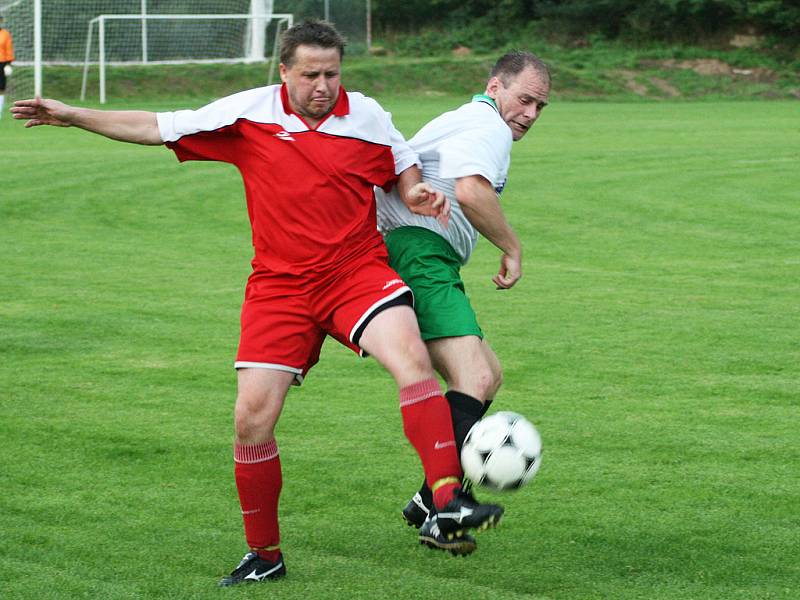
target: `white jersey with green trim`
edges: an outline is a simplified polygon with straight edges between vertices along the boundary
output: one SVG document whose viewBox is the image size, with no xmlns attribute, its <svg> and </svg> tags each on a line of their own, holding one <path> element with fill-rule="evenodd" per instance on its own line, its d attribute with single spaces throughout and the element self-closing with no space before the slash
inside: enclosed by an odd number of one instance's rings
<svg viewBox="0 0 800 600">
<path fill-rule="evenodd" d="M 478 95 L 473 101 L 434 119 L 424 126 L 408 143 L 417 152 L 422 163 L 423 179 L 447 195 L 451 203 L 451 214 L 447 229 L 434 218 L 414 214 L 405 206 L 395 188 L 388 194 L 376 187 L 378 227 L 384 235 L 398 227 L 407 226 L 424 227 L 440 235 L 449 242 L 461 258 L 463 264 L 467 262 L 477 242 L 478 233 L 465 216 L 455 196 L 455 183 L 457 178 L 475 175 L 483 176 L 499 194 L 505 186 L 510 160 L 513 133 L 500 116 L 493 102 L 486 96 Z"/>
</svg>

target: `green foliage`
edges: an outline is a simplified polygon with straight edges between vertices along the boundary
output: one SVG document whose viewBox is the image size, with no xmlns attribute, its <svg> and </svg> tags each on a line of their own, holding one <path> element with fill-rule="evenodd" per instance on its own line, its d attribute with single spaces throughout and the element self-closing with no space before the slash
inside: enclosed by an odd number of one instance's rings
<svg viewBox="0 0 800 600">
<path fill-rule="evenodd" d="M 388 31 L 382 41 L 391 49 L 408 56 L 433 56 L 445 54 L 460 46 L 466 47 L 477 53 L 487 53 L 528 44 L 524 42 L 538 41 L 542 38 L 535 23 L 524 27 L 506 28 L 488 24 L 489 17 L 469 21 L 461 27 L 425 27 L 412 34 L 395 34 Z"/>
<path fill-rule="evenodd" d="M 756 26 L 770 32 L 778 33 L 793 39 L 796 44 L 798 40 L 798 31 L 800 27 L 800 3 L 778 0 L 751 0 L 751 1 L 739 3 L 741 21 L 751 22 Z"/>
<path fill-rule="evenodd" d="M 501 0 L 494 2 L 476 0 L 423 2 L 419 0 L 376 0 L 374 14 L 378 25 L 386 31 L 410 31 L 423 26 L 468 27 L 476 20 L 499 37 L 494 47 L 502 45 L 503 29 L 524 27 L 532 21 L 541 22 L 543 30 L 571 36 L 599 35 L 609 38 L 697 41 L 740 29 L 753 28 L 762 33 L 779 35 L 797 45 L 800 28 L 800 6 L 792 0 L 759 0 L 748 2 L 736 0 Z"/>
</svg>

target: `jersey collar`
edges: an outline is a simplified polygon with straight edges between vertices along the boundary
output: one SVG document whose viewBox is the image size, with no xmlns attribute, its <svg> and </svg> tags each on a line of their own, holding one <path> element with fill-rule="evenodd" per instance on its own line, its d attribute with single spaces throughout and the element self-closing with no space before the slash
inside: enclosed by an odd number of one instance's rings
<svg viewBox="0 0 800 600">
<path fill-rule="evenodd" d="M 472 97 L 472 102 L 481 102 L 490 105 L 499 115 L 499 111 L 494 100 L 486 94 L 477 94 Z"/>
<path fill-rule="evenodd" d="M 317 126 L 317 128 L 329 117 L 332 115 L 339 117 L 345 116 L 349 114 L 349 100 L 345 88 L 340 85 L 338 98 L 331 112 L 323 118 Z M 293 110 L 290 104 L 286 84 L 282 83 L 280 92 L 282 105 L 284 112 L 288 115 L 294 115 L 304 121 L 304 119 Z"/>
</svg>

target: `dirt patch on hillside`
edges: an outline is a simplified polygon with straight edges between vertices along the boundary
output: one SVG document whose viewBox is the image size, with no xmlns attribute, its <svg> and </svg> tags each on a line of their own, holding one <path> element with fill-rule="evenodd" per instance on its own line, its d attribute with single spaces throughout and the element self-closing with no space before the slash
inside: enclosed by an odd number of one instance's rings
<svg viewBox="0 0 800 600">
<path fill-rule="evenodd" d="M 650 83 L 654 86 L 660 91 L 667 96 L 672 98 L 676 98 L 682 95 L 680 91 L 668 82 L 660 78 L 654 77 L 649 78 Z"/>
<path fill-rule="evenodd" d="M 687 69 L 692 70 L 701 75 L 728 75 L 732 74 L 733 69 L 729 64 L 717 59 L 705 59 L 685 60 L 668 59 L 664 60 L 641 60 L 639 65 L 648 68 L 671 69 Z"/>
<path fill-rule="evenodd" d="M 631 91 L 640 96 L 648 96 L 648 88 L 644 85 L 636 80 L 637 74 L 635 71 L 626 70 L 622 70 L 618 72 L 622 77 L 624 79 L 626 88 Z"/>
<path fill-rule="evenodd" d="M 627 89 L 642 97 L 649 96 L 651 91 L 650 87 L 637 78 L 641 75 L 638 72 L 629 70 L 621 70 L 617 72 L 623 79 Z M 657 77 L 648 77 L 647 80 L 653 87 L 667 97 L 675 98 L 681 96 L 681 92 L 665 80 Z"/>
</svg>

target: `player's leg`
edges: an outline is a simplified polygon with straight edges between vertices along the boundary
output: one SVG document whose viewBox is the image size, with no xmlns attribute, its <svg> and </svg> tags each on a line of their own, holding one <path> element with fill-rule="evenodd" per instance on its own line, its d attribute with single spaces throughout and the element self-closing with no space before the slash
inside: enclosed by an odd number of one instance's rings
<svg viewBox="0 0 800 600">
<path fill-rule="evenodd" d="M 448 550 L 455 554 L 468 554 L 475 549 L 474 539 L 465 533 L 469 528 L 484 529 L 495 526 L 503 515 L 502 507 L 491 504 L 481 504 L 461 490 L 462 472 L 455 442 L 449 407 L 431 366 L 425 346 L 420 337 L 414 312 L 409 306 L 396 306 L 381 312 L 370 320 L 359 342 L 360 346 L 379 361 L 394 377 L 400 388 L 400 401 L 404 432 L 420 456 L 428 487 L 432 490 L 433 505 L 438 513 L 427 520 L 420 531 L 420 542 L 436 548 Z"/>
<path fill-rule="evenodd" d="M 246 538 L 250 551 L 232 573 L 220 581 L 219 586 L 229 586 L 248 581 L 258 581 L 279 577 L 285 574 L 285 568 L 280 550 L 280 536 L 278 518 L 278 505 L 282 484 L 282 475 L 278 447 L 274 435 L 274 429 L 280 415 L 288 389 L 295 380 L 295 373 L 265 368 L 243 368 L 237 370 L 238 390 L 235 411 L 234 471 L 237 490 L 239 496 Z"/>
<path fill-rule="evenodd" d="M 386 240 L 392 259 L 392 265 L 412 289 L 415 297 L 415 308 L 422 336 L 428 345 L 434 367 L 447 381 L 448 389 L 470 396 L 482 404 L 488 398 L 492 398 L 500 384 L 501 374 L 498 361 L 489 347 L 482 343 L 483 334 L 465 291 L 465 287 L 460 275 L 461 259 L 449 242 L 436 233 L 420 227 L 404 227 L 391 232 Z"/>
<path fill-rule="evenodd" d="M 472 500 L 460 493 L 462 470 L 456 451 L 448 405 L 434 372 L 413 311 L 408 287 L 386 263 L 383 247 L 347 265 L 344 272 L 314 289 L 314 312 L 323 328 L 331 335 L 355 350 L 369 353 L 393 375 L 400 389 L 400 401 L 404 432 L 420 457 L 426 477 L 432 485 L 435 506 L 449 510 L 450 515 L 441 524 L 441 530 L 452 538 L 463 536 L 466 529 L 492 527 L 501 517 L 504 509 L 495 505 L 464 504 Z"/>
<path fill-rule="evenodd" d="M 448 390 L 445 395 L 449 403 L 454 432 L 454 437 L 459 454 L 465 438 L 472 426 L 484 415 L 502 382 L 502 372 L 499 362 L 488 344 L 477 335 L 431 339 L 426 342 L 434 367 L 445 379 Z M 406 505 L 402 512 L 404 518 L 409 525 L 421 527 L 432 505 L 432 496 L 427 481 L 423 481 L 419 490 Z"/>
<path fill-rule="evenodd" d="M 486 410 L 486 403 L 492 401 L 502 382 L 502 369 L 496 356 L 486 341 L 476 336 L 460 336 L 428 340 L 427 345 L 434 367 L 446 380 L 448 389 L 447 396 L 451 407 L 456 443 L 459 453 L 469 429 L 482 417 Z"/>
<path fill-rule="evenodd" d="M 234 411 L 236 443 L 242 445 L 257 445 L 274 440 L 274 428 L 280 415 L 287 392 L 297 377 L 291 372 L 267 368 L 238 368 L 237 373 L 237 397 Z"/>
<path fill-rule="evenodd" d="M 242 312 L 240 341 L 236 361 L 238 388 L 235 410 L 235 440 L 234 455 L 236 484 L 241 506 L 247 543 L 251 550 L 231 574 L 220 581 L 221 586 L 275 578 L 286 574 L 279 543 L 278 504 L 282 486 L 282 476 L 279 450 L 274 431 L 290 385 L 301 383 L 305 374 L 317 360 L 325 334 L 309 316 L 305 300 L 298 295 L 295 281 L 285 282 L 282 278 L 263 274 L 257 271 L 249 279 Z"/>
<path fill-rule="evenodd" d="M 415 307 L 422 337 L 428 345 L 435 369 L 446 379 L 448 386 L 447 399 L 451 409 L 455 437 L 458 447 L 469 429 L 485 411 L 484 401 L 499 387 L 499 365 L 496 360 L 489 361 L 482 347 L 482 333 L 460 277 L 461 259 L 449 242 L 436 233 L 420 227 L 404 227 L 392 231 L 386 238 L 392 265 L 414 291 Z M 403 516 L 409 524 L 421 527 L 432 504 L 431 493 L 426 481 L 403 510 Z"/>
<path fill-rule="evenodd" d="M 409 306 L 395 306 L 380 312 L 369 321 L 358 342 L 361 348 L 374 357 L 394 378 L 400 390 L 400 402 L 404 431 L 421 458 L 428 483 L 433 490 L 435 504 L 443 506 L 452 499 L 453 494 L 459 486 L 462 473 L 455 447 L 455 441 L 448 406 L 435 375 L 424 343 L 421 338 L 413 309 Z"/>
</svg>

